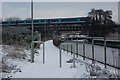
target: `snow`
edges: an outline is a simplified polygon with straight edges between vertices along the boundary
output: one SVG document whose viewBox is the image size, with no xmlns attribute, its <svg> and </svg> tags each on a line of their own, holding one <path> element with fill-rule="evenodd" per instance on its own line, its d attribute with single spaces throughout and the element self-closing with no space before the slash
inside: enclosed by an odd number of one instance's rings
<svg viewBox="0 0 120 80">
<path fill-rule="evenodd" d="M 89 75 L 92 74 L 94 72 L 95 74 L 99 74 L 99 78 L 103 77 L 107 77 L 112 74 L 116 73 L 115 69 L 111 68 L 112 67 L 107 67 L 107 71 L 105 68 L 104 70 L 104 65 L 98 64 L 100 63 L 90 64 L 92 63 L 91 60 L 85 59 L 84 61 L 83 58 L 79 56 L 80 57 L 76 58 L 75 65 L 76 66 L 74 69 L 73 64 L 74 63 L 67 63 L 67 61 L 71 61 L 69 60 L 73 59 L 73 55 L 70 54 L 72 53 L 67 52 L 62 50 L 62 68 L 59 67 L 59 49 L 53 45 L 53 40 L 50 40 L 45 42 L 45 64 L 43 64 L 43 47 L 41 43 L 40 48 L 41 49 L 37 49 L 37 52 L 39 53 L 35 53 L 35 59 L 34 63 L 32 63 L 28 60 L 30 60 L 30 50 L 23 50 L 26 54 L 27 52 L 27 58 L 25 59 L 11 59 L 11 58 L 7 60 L 8 62 L 18 66 L 17 67 L 16 70 L 14 70 L 10 73 L 2 77 L 20 78 L 95 78 L 98 76 L 93 76 Z M 2 53 L 1 52 L 1 45 L 0 47 L 0 55 L 6 55 Z M 108 73 L 107 75 L 103 74 L 103 73 L 107 72 Z M 94 66 L 95 67 L 91 69 L 92 66 Z M 90 51 L 86 53 L 89 54 Z M 99 69 L 99 70 L 95 70 L 95 69 Z M 71 47 L 69 46 L 68 46 L 69 48 Z M 80 49 L 80 44 L 79 47 Z M 83 50 L 78 50 L 81 51 Z M 73 49 L 75 49 L 74 47 Z M 94 71 L 92 71 L 93 69 Z M 99 50 L 99 47 L 98 48 Z M 99 68 L 100 66 L 100 69 Z M 109 71 L 111 72 L 108 72 Z M 103 75 L 105 76 L 102 76 Z M 114 76 L 113 77 L 114 79 Z"/>
<path fill-rule="evenodd" d="M 74 65 L 72 63 L 68 63 L 65 61 L 69 61 L 67 60 L 72 59 L 72 56 L 70 54 L 66 54 L 64 51 L 62 54 L 62 68 L 59 67 L 59 49 L 55 47 L 52 43 L 53 43 L 51 39 L 49 42 L 48 40 L 45 44 L 45 64 L 42 63 L 42 58 L 43 60 L 42 55 L 42 44 L 40 50 L 38 50 L 39 54 L 36 54 L 35 58 L 35 62 L 34 63 L 24 64 L 23 65 L 22 70 L 21 68 L 22 72 L 19 72 L 13 75 L 12 77 L 15 78 L 81 78 L 85 77 L 85 73 L 87 75 L 89 74 L 86 70 L 85 64 L 81 63 L 82 64 L 76 63 L 76 68 L 71 67 Z"/>
<path fill-rule="evenodd" d="M 1 74 L 2 75 L 1 73 L 2 69 L 2 62 L 1 64 L 2 60 L 2 48 L 0 44 L 0 79 L 2 78 Z"/>
</svg>

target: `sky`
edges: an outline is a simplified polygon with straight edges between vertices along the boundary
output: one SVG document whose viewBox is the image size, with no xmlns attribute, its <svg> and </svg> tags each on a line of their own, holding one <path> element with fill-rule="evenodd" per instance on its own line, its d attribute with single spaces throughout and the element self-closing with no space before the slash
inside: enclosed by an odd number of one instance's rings
<svg viewBox="0 0 120 80">
<path fill-rule="evenodd" d="M 93 8 L 97 9 L 110 10 L 113 12 L 113 20 L 116 22 L 118 22 L 118 2 L 39 2 L 35 1 L 34 4 L 34 19 L 49 18 L 54 18 L 71 17 L 83 17 L 87 16 L 87 13 Z M 31 14 L 30 13 L 31 9 L 30 11 L 30 6 L 31 6 L 30 2 L 10 2 L 6 0 L 2 2 L 2 18 L 4 19 L 10 17 L 18 17 L 22 19 L 24 19 L 30 17 Z"/>
</svg>

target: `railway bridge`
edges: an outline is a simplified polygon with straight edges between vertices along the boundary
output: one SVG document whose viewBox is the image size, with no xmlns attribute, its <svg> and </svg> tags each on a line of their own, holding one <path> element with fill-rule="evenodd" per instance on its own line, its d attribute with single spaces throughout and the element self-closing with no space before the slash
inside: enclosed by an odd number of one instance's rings
<svg viewBox="0 0 120 80">
<path fill-rule="evenodd" d="M 49 32 L 54 31 L 52 32 L 57 31 L 59 31 L 57 32 L 62 31 L 85 31 L 85 33 L 88 29 L 90 25 L 90 19 L 87 17 L 79 17 L 75 18 L 66 18 L 52 19 L 43 19 L 33 20 L 34 29 L 35 31 L 44 32 L 44 31 Z M 23 27 L 31 29 L 31 25 L 32 21 L 30 20 L 22 20 L 20 21 L 6 21 L 2 22 L 2 26 L 5 27 L 11 27 L 9 26 L 17 28 L 18 27 Z"/>
</svg>

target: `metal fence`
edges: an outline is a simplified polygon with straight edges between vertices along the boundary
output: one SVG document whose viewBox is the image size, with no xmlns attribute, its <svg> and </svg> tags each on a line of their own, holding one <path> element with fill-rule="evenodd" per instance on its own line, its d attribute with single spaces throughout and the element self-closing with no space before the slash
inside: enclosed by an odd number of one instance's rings
<svg viewBox="0 0 120 80">
<path fill-rule="evenodd" d="M 119 53 L 117 48 L 115 48 L 107 47 L 106 44 L 107 40 L 103 38 L 104 42 L 103 46 L 96 45 L 94 44 L 94 40 L 92 37 L 92 41 L 91 44 L 87 43 L 84 41 L 82 42 L 78 40 L 79 41 L 75 40 L 77 41 L 68 41 L 68 43 L 72 43 L 71 42 L 75 44 L 77 46 L 73 46 L 73 44 L 65 44 L 61 46 L 61 50 L 62 48 L 63 50 L 71 53 L 71 56 L 73 52 L 74 53 L 76 54 L 76 57 L 81 56 L 83 57 L 83 60 L 88 59 L 92 60 L 93 64 L 94 62 L 98 62 L 101 63 L 105 65 L 105 68 L 107 68 L 107 65 L 115 68 L 120 69 L 119 65 L 118 67 L 119 58 L 118 60 Z"/>
</svg>

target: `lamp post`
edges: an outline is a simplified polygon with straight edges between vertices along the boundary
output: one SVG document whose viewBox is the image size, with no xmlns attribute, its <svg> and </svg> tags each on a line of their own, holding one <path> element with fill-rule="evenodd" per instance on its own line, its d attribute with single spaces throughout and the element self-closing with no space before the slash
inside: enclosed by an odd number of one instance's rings
<svg viewBox="0 0 120 80">
<path fill-rule="evenodd" d="M 31 37 L 32 35 L 31 44 L 31 60 L 32 58 L 31 62 L 34 62 L 34 50 L 33 37 L 33 33 L 34 29 L 33 24 L 33 0 L 31 0 L 31 25 L 32 29 L 32 33 Z"/>
<path fill-rule="evenodd" d="M 32 42 L 33 40 L 33 34 L 34 30 L 33 21 L 33 0 L 31 0 L 31 21 L 32 33 Z"/>
<path fill-rule="evenodd" d="M 118 67 L 120 68 L 120 49 L 118 50 L 119 51 L 119 53 L 118 53 Z M 118 39 L 120 40 L 120 27 L 118 27 Z M 118 13 L 120 13 L 120 1 L 118 2 Z M 120 14 L 118 14 L 118 22 L 120 24 Z M 118 71 L 119 72 L 119 75 L 120 75 L 120 70 Z M 120 76 L 119 77 L 120 77 Z"/>
</svg>

